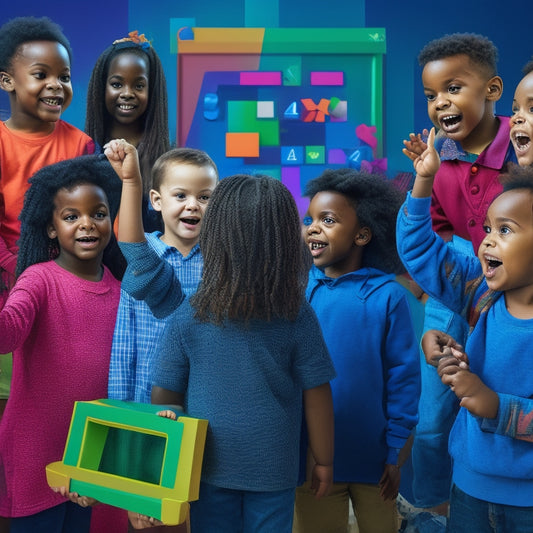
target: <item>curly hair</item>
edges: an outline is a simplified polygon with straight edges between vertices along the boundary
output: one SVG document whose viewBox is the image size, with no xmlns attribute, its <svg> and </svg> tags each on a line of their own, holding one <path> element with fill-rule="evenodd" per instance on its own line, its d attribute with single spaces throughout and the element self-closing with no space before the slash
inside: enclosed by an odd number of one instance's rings
<svg viewBox="0 0 533 533">
<path fill-rule="evenodd" d="M 526 166 L 522 167 L 513 163 L 509 163 L 504 173 L 500 175 L 499 179 L 503 186 L 503 192 L 505 192 L 516 189 L 526 189 L 533 192 L 533 166 Z"/>
<path fill-rule="evenodd" d="M 472 33 L 456 33 L 444 35 L 443 37 L 431 41 L 425 45 L 419 54 L 418 59 L 419 64 L 423 67 L 429 62 L 438 60 L 461 54 L 468 56 L 471 61 L 482 68 L 491 77 L 497 75 L 498 50 L 491 40 L 484 36 Z"/>
<path fill-rule="evenodd" d="M 205 151 L 197 149 L 185 148 L 174 148 L 166 152 L 159 157 L 154 164 L 152 170 L 152 183 L 151 188 L 159 191 L 160 187 L 169 164 L 186 164 L 198 167 L 210 167 L 214 170 L 218 179 L 218 170 L 215 163 Z"/>
<path fill-rule="evenodd" d="M 227 319 L 247 322 L 252 319 L 271 320 L 275 318 L 296 319 L 303 301 L 310 262 L 310 258 L 301 237 L 300 222 L 294 198 L 280 181 L 268 176 L 235 175 L 221 180 L 214 191 L 204 216 L 199 240 L 204 260 L 204 270 L 197 293 L 190 298 L 198 320 L 220 323 Z"/>
<path fill-rule="evenodd" d="M 168 122 L 168 105 L 166 80 L 161 62 L 153 47 L 144 48 L 135 43 L 127 43 L 121 42 L 110 46 L 100 55 L 94 66 L 88 86 L 85 131 L 89 136 L 102 147 L 110 140 L 111 117 L 106 109 L 105 96 L 109 65 L 117 55 L 125 53 L 135 54 L 147 61 L 149 65 L 148 81 L 149 89 L 149 95 L 147 108 L 143 118 L 143 135 L 137 147 L 143 180 L 145 195 L 151 188 L 151 171 L 154 163 L 159 156 L 170 149 Z"/>
<path fill-rule="evenodd" d="M 0 27 L 0 71 L 8 72 L 12 66 L 12 61 L 20 46 L 25 43 L 35 41 L 50 41 L 60 43 L 67 51 L 70 61 L 72 61 L 72 52 L 70 42 L 63 33 L 61 27 L 47 17 L 38 18 L 30 16 L 26 17 L 20 17 L 12 19 Z"/>
<path fill-rule="evenodd" d="M 57 239 L 51 239 L 48 235 L 47 228 L 53 217 L 54 203 L 55 196 L 60 189 L 71 189 L 80 184 L 92 184 L 101 188 L 106 193 L 112 220 L 116 217 L 118 210 L 122 185 L 120 180 L 104 155 L 85 155 L 43 167 L 29 179 L 30 186 L 24 197 L 23 208 L 19 217 L 21 221 L 21 234 L 18 242 L 19 250 L 16 271 L 17 277 L 32 264 L 48 261 L 57 257 L 59 251 Z M 115 274 L 117 268 L 122 268 L 122 257 L 114 255 L 110 257 L 104 254 L 104 263 Z M 111 240 L 107 247 L 114 246 Z"/>
<path fill-rule="evenodd" d="M 376 268 L 388 273 L 400 274 L 405 271 L 397 252 L 395 235 L 397 214 L 404 199 L 404 195 L 393 183 L 383 176 L 369 173 L 350 168 L 327 169 L 318 177 L 309 181 L 306 186 L 304 195 L 312 199 L 317 193 L 324 191 L 336 192 L 346 197 L 354 208 L 361 226 L 370 228 L 372 235 L 371 241 L 365 245 L 362 261 L 362 266 Z"/>
<path fill-rule="evenodd" d="M 533 71 L 533 56 L 524 66 L 522 69 L 522 72 L 524 76 L 528 74 Z"/>
</svg>

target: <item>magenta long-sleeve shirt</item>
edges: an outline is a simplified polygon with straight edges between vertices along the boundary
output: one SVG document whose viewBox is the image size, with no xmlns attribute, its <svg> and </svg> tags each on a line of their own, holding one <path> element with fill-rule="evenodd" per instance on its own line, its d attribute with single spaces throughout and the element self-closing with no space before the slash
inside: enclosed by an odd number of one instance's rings
<svg viewBox="0 0 533 533">
<path fill-rule="evenodd" d="M 101 281 L 95 282 L 84 280 L 68 272 L 52 261 L 31 266 L 20 276 L 0 314 L 0 353 L 13 352 L 13 370 L 10 397 L 0 424 L 0 515 L 15 517 L 31 515 L 64 502 L 63 498 L 52 491 L 46 482 L 45 467 L 48 463 L 61 460 L 70 423 L 74 401 L 84 401 L 106 397 L 110 354 L 114 327 L 120 293 L 120 284 L 106 268 Z"/>
</svg>

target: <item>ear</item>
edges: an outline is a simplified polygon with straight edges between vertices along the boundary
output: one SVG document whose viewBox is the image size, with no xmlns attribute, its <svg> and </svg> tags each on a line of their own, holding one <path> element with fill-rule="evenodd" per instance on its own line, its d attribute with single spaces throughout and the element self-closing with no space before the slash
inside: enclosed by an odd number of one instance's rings
<svg viewBox="0 0 533 533">
<path fill-rule="evenodd" d="M 7 92 L 12 92 L 14 89 L 13 79 L 11 75 L 5 71 L 1 71 L 0 74 L 0 88 L 6 91 Z"/>
<path fill-rule="evenodd" d="M 151 204 L 154 210 L 160 212 L 161 210 L 161 197 L 160 192 L 154 189 L 151 189 L 149 195 Z"/>
<path fill-rule="evenodd" d="M 372 235 L 370 228 L 366 227 L 362 227 L 358 233 L 355 237 L 354 241 L 357 246 L 365 246 L 371 241 Z"/>
<path fill-rule="evenodd" d="M 503 83 L 502 79 L 498 76 L 494 76 L 488 81 L 486 86 L 487 88 L 487 100 L 495 102 L 501 98 L 503 91 Z"/>
<path fill-rule="evenodd" d="M 47 227 L 47 234 L 50 239 L 53 239 L 57 237 L 57 232 L 55 228 L 51 222 Z"/>
</svg>

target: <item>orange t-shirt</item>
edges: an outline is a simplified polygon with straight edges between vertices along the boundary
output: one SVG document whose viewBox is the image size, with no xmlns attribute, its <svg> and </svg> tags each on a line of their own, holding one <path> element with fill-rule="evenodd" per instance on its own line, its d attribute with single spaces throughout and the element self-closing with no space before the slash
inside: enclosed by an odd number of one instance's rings
<svg viewBox="0 0 533 533">
<path fill-rule="evenodd" d="M 13 132 L 4 123 L 0 121 L 0 267 L 9 272 L 14 273 L 18 248 L 16 243 L 20 235 L 20 222 L 18 218 L 23 206 L 24 195 L 29 186 L 28 181 L 31 176 L 44 166 L 81 155 L 94 153 L 95 145 L 92 139 L 79 129 L 59 119 L 56 125 L 54 131 L 48 135 Z"/>
</svg>

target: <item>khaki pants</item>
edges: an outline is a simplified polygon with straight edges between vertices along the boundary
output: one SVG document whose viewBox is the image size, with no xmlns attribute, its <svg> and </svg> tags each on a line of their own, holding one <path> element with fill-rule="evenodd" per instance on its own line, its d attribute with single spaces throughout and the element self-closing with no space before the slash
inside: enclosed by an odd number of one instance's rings
<svg viewBox="0 0 533 533">
<path fill-rule="evenodd" d="M 400 523 L 395 499 L 384 501 L 379 494 L 380 490 L 377 485 L 365 484 L 359 484 L 335 483 L 328 497 L 316 500 L 307 483 L 296 489 L 295 509 L 293 533 L 344 533 L 348 532 L 349 504 L 351 500 L 360 533 L 397 533 Z"/>
</svg>

